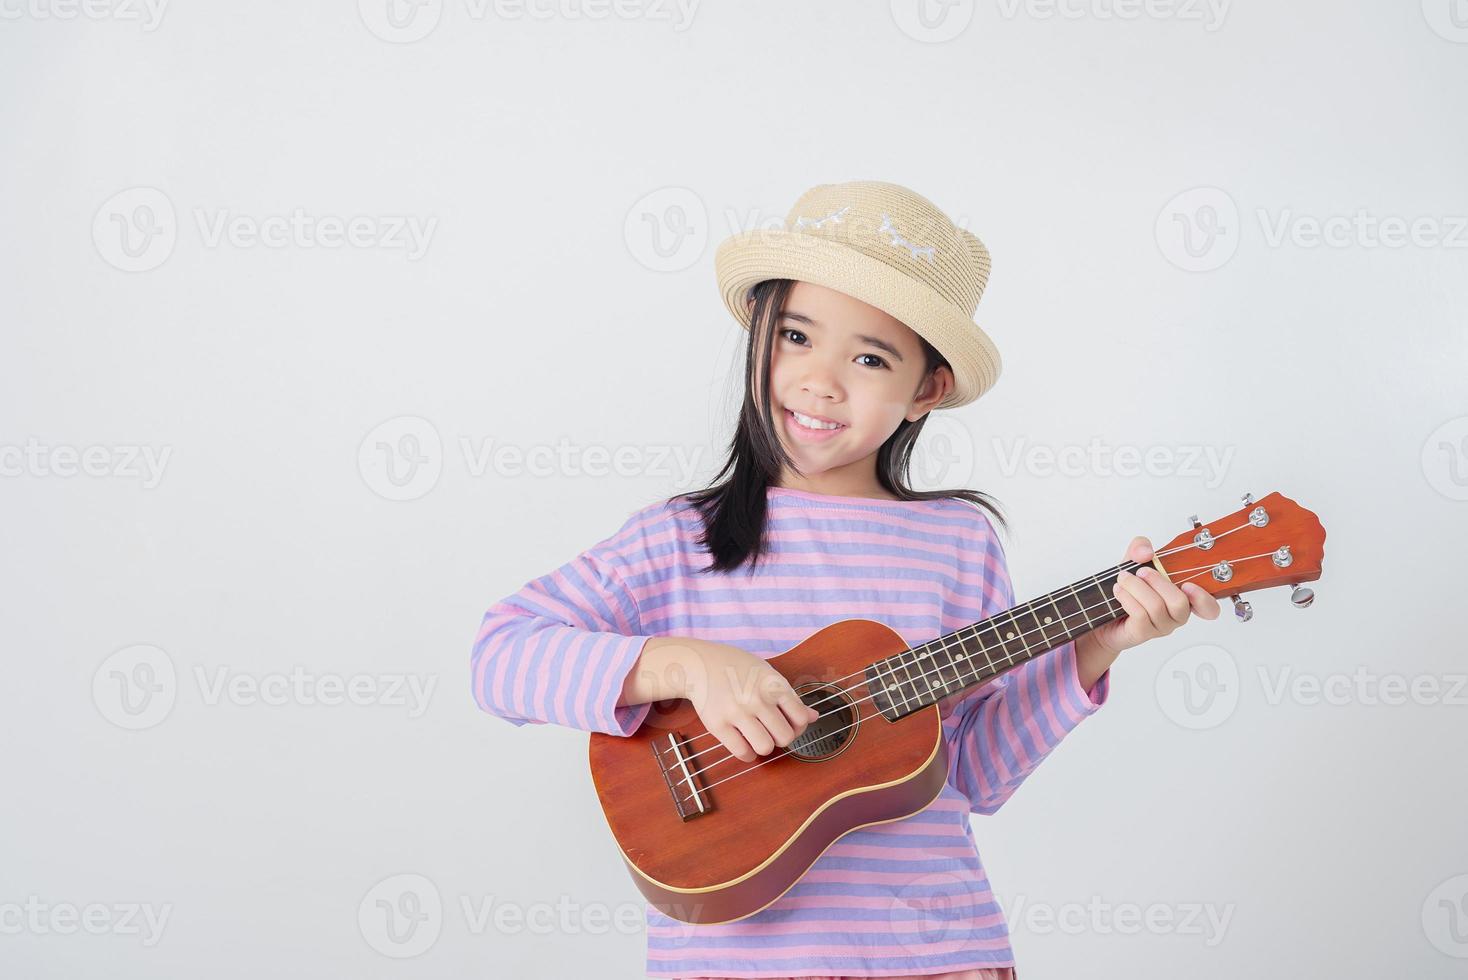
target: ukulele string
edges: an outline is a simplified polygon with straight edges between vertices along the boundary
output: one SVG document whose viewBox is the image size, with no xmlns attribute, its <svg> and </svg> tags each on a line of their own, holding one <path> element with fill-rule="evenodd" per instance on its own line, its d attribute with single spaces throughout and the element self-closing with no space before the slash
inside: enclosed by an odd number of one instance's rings
<svg viewBox="0 0 1468 980">
<path fill-rule="evenodd" d="M 1104 576 L 1108 576 L 1112 573 L 1123 569 L 1130 570 L 1141 567 L 1140 564 L 1129 559 L 1116 566 L 1101 573 L 1094 575 L 1087 579 L 1080 580 L 1067 587 L 1071 590 L 1093 584 L 1100 585 L 1100 579 Z M 689 757 L 689 761 L 718 747 L 722 743 L 717 741 L 717 737 L 707 732 L 703 732 L 685 741 L 684 745 L 689 748 L 697 741 L 706 736 L 715 738 L 716 744 L 700 751 Z M 819 706 L 833 700 L 839 699 L 844 694 L 852 693 L 852 689 L 838 689 L 837 691 L 824 697 L 807 706 L 817 708 L 819 711 Z M 1154 557 L 1163 557 L 1191 548 L 1195 548 L 1196 544 L 1187 544 L 1171 549 L 1166 549 L 1160 552 L 1155 553 Z M 836 678 L 831 681 L 824 683 L 831 684 L 838 684 L 851 678 L 863 674 L 866 668 L 841 677 Z M 1080 612 L 1085 612 L 1096 608 L 1100 605 L 1106 605 L 1109 610 L 1109 600 L 1105 603 L 1080 608 Z M 912 648 L 895 655 L 898 659 L 904 654 L 909 653 L 918 648 Z M 1023 643 L 1023 637 L 1035 632 L 1035 630 L 1021 632 L 1021 639 Z M 909 680 L 913 679 L 910 673 L 904 665 L 903 669 L 908 675 Z M 1228 533 L 1232 533 L 1232 531 L 1221 533 L 1215 537 L 1221 537 Z M 1004 615 L 1004 612 L 1001 612 L 991 619 Z M 1062 619 L 1072 618 L 1075 614 L 1068 615 Z M 1011 623 L 1015 625 L 1013 618 L 1011 616 Z M 735 757 L 731 752 L 730 757 Z M 1169 571 L 1169 575 L 1175 574 Z M 1043 629 L 1040 630 L 1043 637 Z M 923 644 L 919 646 L 925 646 L 929 644 Z"/>
<path fill-rule="evenodd" d="M 774 755 L 770 758 L 748 766 L 747 768 L 717 781 L 704 788 L 704 790 L 709 790 L 722 783 L 754 770 L 768 763 L 793 754 L 788 748 L 779 754 Z M 1211 565 L 1199 566 L 1194 569 L 1183 569 L 1169 572 L 1169 575 L 1180 584 L 1198 577 L 1213 568 L 1215 566 Z M 871 715 L 862 716 L 858 709 L 856 722 L 831 732 L 823 733 L 823 737 L 828 737 L 848 731 L 854 728 L 867 718 L 874 717 Z M 724 757 L 715 760 L 706 766 L 702 767 L 702 771 L 706 773 L 716 766 L 736 757 L 732 752 Z M 853 701 L 851 706 L 856 707 L 861 704 L 874 699 L 876 695 L 871 694 L 863 698 Z M 1244 556 L 1235 561 L 1241 561 L 1256 558 L 1265 557 L 1275 553 L 1271 551 L 1256 555 Z M 692 773 L 689 776 L 678 780 L 673 784 L 676 786 L 686 784 L 690 784 L 690 788 L 693 789 L 691 785 Z M 717 745 L 701 751 L 689 757 L 686 761 L 691 761 L 695 758 L 717 748 Z M 926 678 L 930 674 L 940 671 L 942 667 L 924 672 L 918 676 Z M 1186 545 L 1168 552 L 1159 553 L 1159 556 L 1163 554 L 1169 554 L 1174 552 L 1183 550 L 1187 547 L 1195 547 L 1192 545 Z M 1118 570 L 1131 563 L 1135 568 L 1140 566 L 1133 562 L 1124 562 L 1112 570 Z M 1192 571 L 1193 574 L 1185 576 L 1179 579 L 1175 577 L 1185 571 Z M 837 693 L 852 693 L 857 689 L 851 688 Z M 832 695 L 823 700 L 830 700 L 838 695 Z M 1092 576 L 1092 580 L 1100 579 L 1100 575 Z M 1082 608 L 1086 609 L 1093 609 L 1097 606 L 1091 606 Z M 1215 540 L 1223 534 L 1215 536 Z M 694 798 L 689 797 L 685 802 Z M 912 679 L 909 671 L 909 680 Z M 825 715 L 820 715 L 817 717 L 822 717 Z M 690 745 L 692 740 L 688 740 Z M 695 794 L 698 789 L 694 789 Z M 852 674 L 847 677 L 856 675 Z"/>
<path fill-rule="evenodd" d="M 927 670 L 914 677 L 908 665 L 901 660 L 902 655 L 914 652 L 929 644 L 924 644 L 918 647 L 905 650 L 891 658 L 884 658 L 888 660 L 895 659 L 909 682 L 925 678 L 936 670 L 941 670 L 941 667 Z M 831 693 L 824 696 L 808 705 L 810 707 L 817 707 L 834 700 L 838 700 L 844 695 L 853 693 L 857 690 L 856 686 L 848 688 L 838 688 Z M 686 761 L 691 761 L 719 747 L 723 743 L 717 741 L 717 737 L 708 732 L 704 732 L 689 739 L 684 742 L 685 747 L 690 746 L 697 740 L 707 735 L 716 739 L 715 744 L 699 751 L 688 757 Z M 1105 606 L 1109 611 L 1110 607 L 1108 600 L 1091 605 L 1079 607 L 1077 612 L 1062 617 L 1062 628 L 1065 620 Z M 1043 626 L 1037 623 L 1036 629 L 1027 630 L 1022 629 L 1018 635 L 1022 645 L 1025 643 L 1025 638 L 1036 632 L 1040 632 L 1043 637 Z M 829 682 L 827 684 L 838 684 L 842 681 L 863 674 L 867 667 Z M 989 622 L 995 621 L 1010 611 L 1006 610 L 984 621 Z M 735 756 L 730 756 L 715 761 L 705 768 L 709 768 Z M 1004 659 L 1009 660 L 1012 667 L 1014 654 L 1005 654 Z M 998 628 L 999 624 L 995 622 L 990 628 L 998 635 Z M 1018 622 L 1011 615 L 1010 625 L 1019 626 Z M 896 668 L 890 668 L 889 673 L 896 677 Z M 825 712 L 819 712 L 818 719 L 825 716 Z M 990 662 L 990 666 L 994 666 L 994 662 Z M 916 658 L 913 663 L 916 665 Z M 1100 575 L 1095 577 L 1099 579 Z"/>
<path fill-rule="evenodd" d="M 762 766 L 793 754 L 790 750 L 786 749 L 780 753 L 772 756 L 770 758 L 748 766 L 747 768 L 718 780 L 701 789 L 705 792 L 723 783 L 748 773 Z M 823 737 L 827 737 L 853 729 L 863 721 L 874 716 L 872 715 L 863 715 L 858 711 L 858 717 L 856 722 L 828 733 L 823 733 Z M 701 770 L 706 773 L 716 766 L 736 757 L 731 753 L 725 757 L 717 759 Z M 870 700 L 876 695 L 870 695 L 851 703 L 853 707 Z M 691 776 L 678 780 L 673 784 L 676 786 L 688 784 L 691 778 Z M 693 800 L 694 795 L 686 798 L 680 798 L 683 803 Z M 700 790 L 694 789 L 695 794 Z M 708 749 L 703 752 L 712 751 Z"/>
<path fill-rule="evenodd" d="M 923 680 L 932 674 L 941 672 L 946 667 L 951 666 L 956 668 L 957 664 L 950 664 L 932 668 L 925 670 L 914 676 L 910 670 L 904 664 L 902 668 L 909 683 L 918 680 Z M 718 765 L 737 757 L 732 752 L 722 757 L 714 760 L 703 767 L 703 772 L 708 772 Z M 858 691 L 857 687 L 841 689 L 817 702 L 819 704 L 838 698 L 844 694 L 852 694 Z M 716 742 L 716 744 L 686 757 L 684 761 L 690 762 L 699 757 L 713 751 L 722 746 L 722 742 Z M 1104 607 L 1110 609 L 1109 602 L 1102 602 L 1089 606 L 1083 607 L 1077 612 L 1065 617 L 1067 619 L 1086 612 Z M 850 703 L 852 707 L 862 704 L 875 698 L 879 692 L 875 692 Z M 1017 666 L 1014 660 L 1015 654 L 1006 654 L 1002 659 L 1010 662 L 1004 665 L 1008 667 Z M 1043 629 L 1037 628 L 1036 630 L 1022 631 L 1019 635 L 1022 645 L 1025 637 L 1036 631 L 1043 633 Z M 853 725 L 824 734 L 828 736 L 848 730 Z M 993 667 L 1003 661 L 989 661 L 988 666 Z M 688 778 L 682 778 L 676 782 L 683 783 L 688 782 Z M 695 740 L 689 739 L 684 742 L 685 746 L 689 745 Z M 826 713 L 820 713 L 817 718 L 826 717 Z M 872 716 L 863 716 L 858 718 L 858 722 L 866 717 Z M 1014 626 L 1019 624 L 1012 621 Z"/>
<path fill-rule="evenodd" d="M 1073 592 L 1078 587 L 1084 587 L 1091 584 L 1099 584 L 1102 577 L 1123 569 L 1130 570 L 1140 568 L 1143 563 L 1138 563 L 1132 560 L 1126 560 L 1119 565 L 1086 579 L 1080 580 L 1066 587 Z M 1167 556 L 1187 550 L 1198 548 L 1195 542 L 1154 553 L 1154 558 Z M 809 705 L 811 707 L 816 707 L 829 701 L 839 698 L 842 694 L 851 693 L 851 689 L 841 689 Z M 1169 578 L 1173 578 L 1185 572 L 1195 572 L 1201 569 L 1205 571 L 1212 568 L 1212 564 L 1204 566 L 1196 566 L 1192 568 L 1169 570 L 1167 573 Z M 825 683 L 830 684 L 836 684 L 864 673 L 866 667 L 862 670 L 853 672 Z M 1215 541 L 1225 536 L 1252 525 L 1246 524 L 1221 532 L 1214 537 Z M 699 739 L 708 734 L 712 738 L 711 733 L 704 732 L 687 740 L 684 745 L 690 746 Z M 937 640 L 903 651 L 895 656 L 899 658 L 904 654 L 913 652 L 923 646 L 927 646 Z M 1083 607 L 1078 611 L 1083 612 L 1097 608 L 1096 605 Z M 1241 561 L 1249 558 L 1260 557 L 1258 554 L 1251 556 L 1245 556 L 1239 559 Z M 1032 630 L 1021 633 L 1021 637 L 1026 636 L 1036 631 Z M 1198 575 L 1190 575 L 1180 581 L 1188 581 Z M 695 758 L 704 752 L 711 750 L 711 748 L 702 751 L 689 758 Z M 1002 611 L 989 619 L 994 619 L 1005 614 Z M 1072 618 L 1075 613 L 1062 617 L 1062 619 Z M 1104 604 L 1109 609 L 1109 598 Z M 1017 625 L 1014 620 L 1011 615 L 1011 624 Z M 1043 628 L 1039 629 L 1043 637 Z M 909 680 L 912 677 L 909 671 Z M 1011 612 L 1011 609 L 1004 612 Z"/>
</svg>

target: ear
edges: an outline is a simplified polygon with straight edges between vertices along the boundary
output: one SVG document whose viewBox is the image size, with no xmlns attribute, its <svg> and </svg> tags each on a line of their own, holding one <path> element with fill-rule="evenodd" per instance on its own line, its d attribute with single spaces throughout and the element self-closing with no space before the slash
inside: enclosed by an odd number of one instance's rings
<svg viewBox="0 0 1468 980">
<path fill-rule="evenodd" d="M 914 422 L 926 415 L 954 389 L 956 383 L 951 370 L 947 365 L 940 365 L 921 382 L 905 417 L 909 422 Z"/>
</svg>

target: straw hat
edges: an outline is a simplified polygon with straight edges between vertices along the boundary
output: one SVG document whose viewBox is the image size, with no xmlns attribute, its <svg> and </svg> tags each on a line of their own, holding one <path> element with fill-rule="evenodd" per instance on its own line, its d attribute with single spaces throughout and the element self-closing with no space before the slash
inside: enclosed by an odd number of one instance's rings
<svg viewBox="0 0 1468 980">
<path fill-rule="evenodd" d="M 879 180 L 817 185 L 800 196 L 779 229 L 756 229 L 731 236 L 720 244 L 715 255 L 715 270 L 724 305 L 747 330 L 751 324 L 747 297 L 755 284 L 774 277 L 801 280 L 835 289 L 887 312 L 932 344 L 952 365 L 956 386 L 936 408 L 955 408 L 975 400 L 995 384 L 1002 368 L 998 349 L 972 318 L 988 281 L 991 264 L 988 248 L 974 234 L 957 226 L 929 200 L 900 185 Z"/>
</svg>

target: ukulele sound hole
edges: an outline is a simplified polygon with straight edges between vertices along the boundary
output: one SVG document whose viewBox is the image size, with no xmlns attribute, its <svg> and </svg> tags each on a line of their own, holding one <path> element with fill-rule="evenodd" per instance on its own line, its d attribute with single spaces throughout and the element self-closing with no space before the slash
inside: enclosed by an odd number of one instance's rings
<svg viewBox="0 0 1468 980">
<path fill-rule="evenodd" d="M 824 685 L 798 690 L 803 702 L 821 713 L 820 717 L 806 727 L 786 749 L 794 757 L 807 761 L 821 761 L 840 753 L 854 739 L 860 719 L 859 713 L 849 694 L 834 687 Z"/>
</svg>

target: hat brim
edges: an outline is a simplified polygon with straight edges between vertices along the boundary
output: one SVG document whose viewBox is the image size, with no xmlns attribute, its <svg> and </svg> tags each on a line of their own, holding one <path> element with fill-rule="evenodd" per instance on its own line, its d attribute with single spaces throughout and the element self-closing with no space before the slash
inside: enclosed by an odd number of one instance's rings
<svg viewBox="0 0 1468 980">
<path fill-rule="evenodd" d="M 995 385 L 1003 364 L 994 342 L 970 317 L 894 267 L 847 246 L 811 235 L 781 230 L 756 230 L 736 234 L 722 242 L 715 254 L 715 271 L 724 306 L 747 330 L 750 326 L 750 311 L 746 304 L 747 293 L 756 283 L 773 278 L 787 278 L 815 283 L 847 294 L 886 312 L 925 337 L 951 364 L 956 387 L 935 408 L 955 408 L 975 400 Z"/>
</svg>

